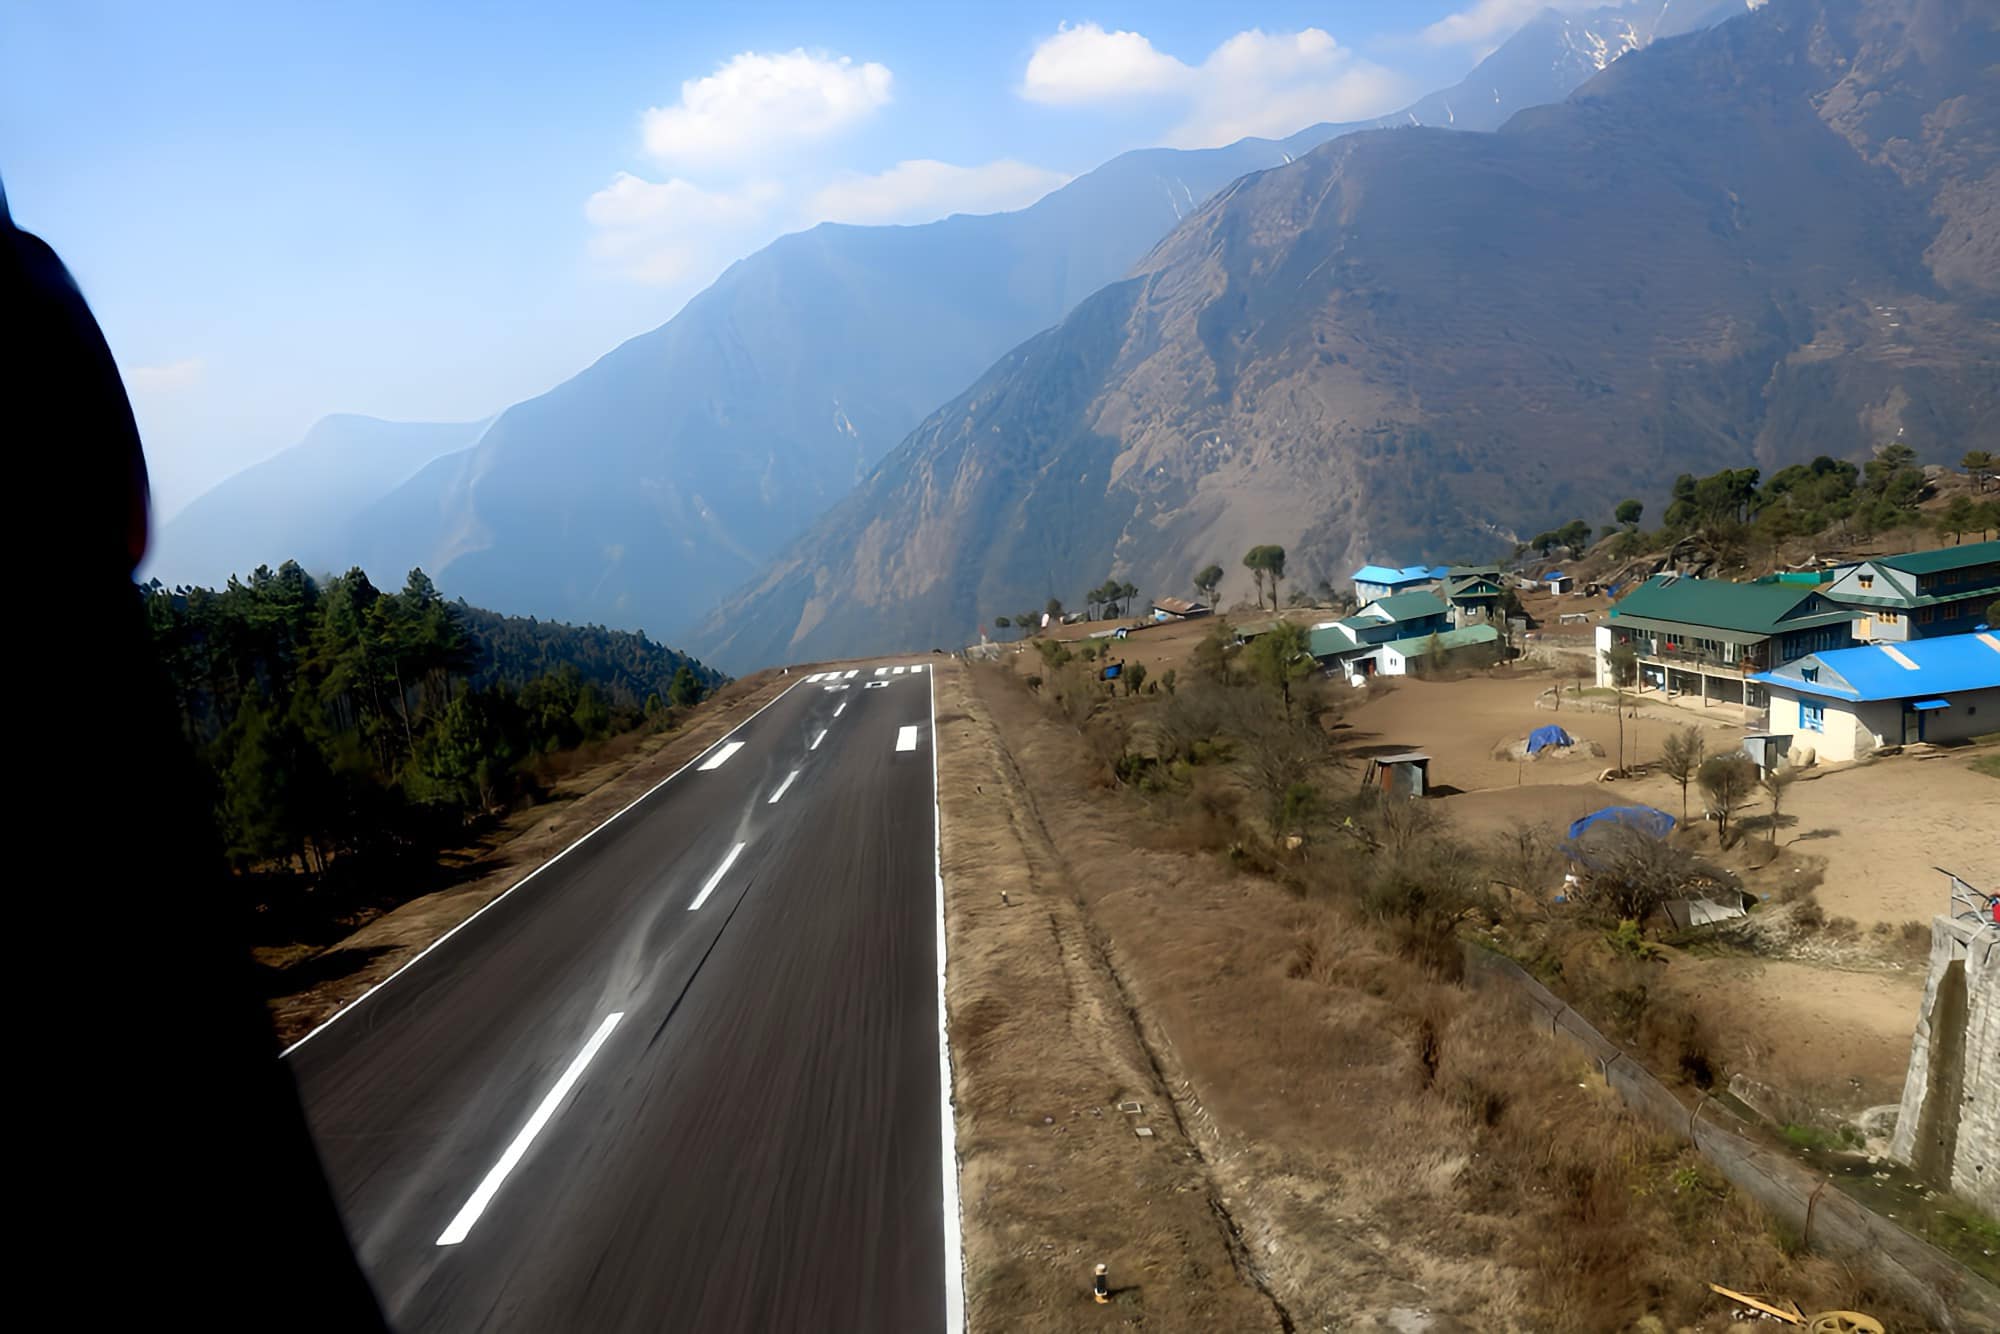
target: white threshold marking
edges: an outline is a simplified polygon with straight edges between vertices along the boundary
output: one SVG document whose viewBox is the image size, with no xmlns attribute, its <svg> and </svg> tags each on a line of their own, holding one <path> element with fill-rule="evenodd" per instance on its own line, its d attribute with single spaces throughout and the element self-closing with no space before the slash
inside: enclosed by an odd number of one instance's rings
<svg viewBox="0 0 2000 1334">
<path fill-rule="evenodd" d="M 873 674 L 878 677 L 882 676 L 888 673 L 889 669 L 885 666 L 875 668 Z"/>
<path fill-rule="evenodd" d="M 834 711 L 833 717 L 838 718 L 844 711 L 847 706 L 848 701 L 843 701 Z"/>
<path fill-rule="evenodd" d="M 437 1240 L 437 1246 L 452 1246 L 464 1241 L 509 1174 L 518 1164 L 536 1137 L 551 1119 L 611 1032 L 624 1017 L 623 1012 L 611 1012 L 603 1021 L 557 1082 L 549 1091 L 526 1123 Z"/>
<path fill-rule="evenodd" d="M 898 752 L 911 751 L 916 748 L 919 728 L 913 725 L 903 726 L 899 730 L 895 748 Z"/>
<path fill-rule="evenodd" d="M 699 766 L 699 771 L 710 771 L 718 768 L 725 763 L 738 751 L 743 748 L 744 742 L 732 741 L 725 744 L 708 759 Z"/>
<path fill-rule="evenodd" d="M 689 906 L 689 911 L 699 910 L 717 887 L 745 847 L 745 842 L 735 844 Z"/>
<path fill-rule="evenodd" d="M 906 667 L 902 665 L 898 665 L 893 668 L 892 675 L 901 675 L 906 671 Z"/>
<path fill-rule="evenodd" d="M 281 1060 L 288 1059 L 309 1041 L 355 1010 L 483 915 L 493 910 L 556 863 L 639 807 L 691 768 L 701 756 L 697 754 L 623 807 L 515 881 L 499 894 L 419 951 L 394 971 L 278 1053 Z M 795 688 L 795 682 L 755 711 L 746 723 L 774 707 Z"/>
<path fill-rule="evenodd" d="M 799 777 L 801 770 L 794 769 L 783 781 L 768 800 L 767 804 L 777 804 L 791 785 Z"/>
<path fill-rule="evenodd" d="M 827 734 L 827 730 L 821 730 L 810 744 L 809 750 L 817 750 L 822 741 L 824 740 Z"/>
<path fill-rule="evenodd" d="M 858 675 L 860 669 L 849 669 L 844 675 L 843 679 L 850 679 Z"/>
<path fill-rule="evenodd" d="M 910 666 L 909 670 L 913 673 L 921 672 L 925 670 L 925 664 L 915 664 Z"/>
</svg>

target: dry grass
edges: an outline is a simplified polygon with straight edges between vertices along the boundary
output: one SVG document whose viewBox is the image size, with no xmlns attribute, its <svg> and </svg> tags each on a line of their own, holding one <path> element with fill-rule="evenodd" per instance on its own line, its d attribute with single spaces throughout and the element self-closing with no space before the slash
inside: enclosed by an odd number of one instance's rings
<svg viewBox="0 0 2000 1334">
<path fill-rule="evenodd" d="M 1101 787 L 1102 763 L 1076 731 L 1003 672 L 975 673 L 971 707 L 985 709 L 1024 782 L 1005 799 L 1015 819 L 1045 836 L 1039 871 L 1074 892 L 1076 917 L 1128 1007 L 1141 1052 L 1175 1096 L 1177 1115 L 1253 1266 L 1209 1267 L 1205 1278 L 1219 1290 L 1266 1286 L 1297 1328 L 1396 1329 L 1421 1318 L 1499 1328 L 1586 1330 L 1629 1327 L 1647 1315 L 1680 1325 L 1721 1326 L 1707 1280 L 1787 1291 L 1813 1307 L 1872 1304 L 1893 1322 L 1897 1313 L 1835 1264 L 1789 1254 L 1782 1235 L 1689 1153 L 1634 1121 L 1564 1047 L 1534 1032 L 1441 968 L 1423 915 L 1368 896 L 1385 882 L 1358 864 L 1379 857 L 1334 828 L 1296 854 L 1273 853 L 1221 781 L 1196 779 L 1180 795 Z M 1046 983 L 1008 994 L 1049 997 L 1038 1016 L 1019 1012 L 1012 1069 L 1055 1052 L 1078 1002 Z M 1705 1041 L 1689 1013 L 1652 994 L 1632 1006 L 1632 1026 L 1677 1061 Z M 985 1280 L 974 1291 L 986 1327 L 1013 1327 L 1011 1300 L 1043 1290 Z M 1144 1236 L 1161 1200 L 1108 1219 L 1093 1209 L 1092 1224 Z M 985 1044 L 966 1056 L 968 1079 L 1001 1051 Z M 1011 1179 L 1013 1167 L 983 1166 L 982 1190 Z M 1273 864 L 1290 883 L 1239 868 Z M 1147 1323 L 1176 1317 L 1146 1299 Z M 1373 827 L 1378 849 L 1394 843 L 1395 831 Z M 996 1160 L 1027 1150 L 988 1142 Z"/>
</svg>

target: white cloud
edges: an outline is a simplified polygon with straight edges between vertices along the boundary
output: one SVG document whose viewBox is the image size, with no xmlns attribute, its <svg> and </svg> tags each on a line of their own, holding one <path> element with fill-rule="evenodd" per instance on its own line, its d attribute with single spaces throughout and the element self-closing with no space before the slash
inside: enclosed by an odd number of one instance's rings
<svg viewBox="0 0 2000 1334">
<path fill-rule="evenodd" d="M 1071 179 L 1064 174 L 1011 159 L 998 160 L 981 166 L 967 167 L 929 159 L 906 160 L 879 174 L 848 173 L 823 186 L 813 197 L 810 210 L 817 219 L 864 224 L 924 222 L 958 213 L 991 213 L 1023 208 Z"/>
<path fill-rule="evenodd" d="M 1310 28 L 1291 34 L 1268 34 L 1252 28 L 1226 40 L 1203 63 L 1193 107 L 1167 141 L 1176 146 L 1212 146 L 1251 136 L 1283 137 L 1318 122 L 1365 119 L 1395 109 L 1409 93 L 1401 75 L 1353 55 L 1322 30 Z"/>
<path fill-rule="evenodd" d="M 601 258 L 640 281 L 659 284 L 706 280 L 722 267 L 769 239 L 774 209 L 784 191 L 774 183 L 756 180 L 734 189 L 708 190 L 676 177 L 658 183 L 621 171 L 608 186 L 589 197 L 584 214 L 597 230 L 591 248 Z"/>
<path fill-rule="evenodd" d="M 126 377 L 132 392 L 151 393 L 169 393 L 189 388 L 201 381 L 205 371 L 205 362 L 197 357 L 166 364 L 133 368 Z"/>
<path fill-rule="evenodd" d="M 1183 91 L 1193 79 L 1196 72 L 1181 61 L 1158 51 L 1146 37 L 1133 31 L 1107 31 L 1097 24 L 1059 25 L 1057 32 L 1036 46 L 1026 68 L 1019 94 L 1030 101 L 1053 104 L 1072 104 Z"/>
<path fill-rule="evenodd" d="M 812 53 L 799 49 L 778 54 L 740 53 L 703 78 L 683 82 L 678 104 L 648 109 L 643 116 L 644 145 L 652 155 L 667 162 L 709 162 L 825 138 L 871 115 L 891 99 L 892 71 L 878 63 L 857 64 L 847 57 Z"/>
<path fill-rule="evenodd" d="M 1317 122 L 1362 119 L 1391 110 L 1408 95 L 1403 78 L 1353 54 L 1322 29 L 1309 28 L 1293 33 L 1270 33 L 1250 28 L 1226 40 L 1195 67 L 1157 50 L 1144 35 L 1127 31 L 1107 32 L 1096 24 L 1064 26 L 1038 46 L 1030 58 L 1019 92 L 1024 99 L 1047 104 L 1072 105 L 1170 97 L 1184 104 L 1182 120 L 1166 135 L 1166 143 L 1184 148 L 1224 144 L 1249 135 L 1286 136 Z"/>
<path fill-rule="evenodd" d="M 1574 10 L 1598 7 L 1605 0 L 1476 0 L 1468 8 L 1448 15 L 1421 30 L 1420 38 L 1426 45 L 1439 46 L 1475 45 L 1487 50 L 1503 41 L 1545 8 Z"/>
</svg>

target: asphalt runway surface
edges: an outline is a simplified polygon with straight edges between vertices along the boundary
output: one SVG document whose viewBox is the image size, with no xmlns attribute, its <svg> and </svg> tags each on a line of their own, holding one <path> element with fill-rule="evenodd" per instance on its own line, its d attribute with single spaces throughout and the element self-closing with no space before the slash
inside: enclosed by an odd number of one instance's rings
<svg viewBox="0 0 2000 1334">
<path fill-rule="evenodd" d="M 328 1176 L 358 1256 L 398 1330 L 936 1330 L 960 1324 L 955 1178 L 944 1137 L 932 683 L 928 664 L 904 660 L 802 679 L 676 775 L 522 883 L 378 989 L 287 1052 Z"/>
</svg>

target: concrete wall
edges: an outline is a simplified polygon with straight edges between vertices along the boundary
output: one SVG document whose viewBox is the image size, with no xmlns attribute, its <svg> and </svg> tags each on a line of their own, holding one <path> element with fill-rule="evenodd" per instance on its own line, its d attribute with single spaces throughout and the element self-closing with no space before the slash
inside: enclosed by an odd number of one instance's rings
<svg viewBox="0 0 2000 1334">
<path fill-rule="evenodd" d="M 1941 915 L 1934 919 L 1931 959 L 1890 1154 L 1925 1177 L 1972 1202 L 1990 1215 L 2000 1217 L 2000 932 Z"/>
<path fill-rule="evenodd" d="M 1825 699 L 1824 732 L 1811 732 L 1800 722 L 1798 696 L 1775 690 L 1770 692 L 1768 731 L 1794 733 L 1796 747 L 1814 749 L 1821 760 L 1842 761 L 1863 757 L 1879 747 L 1903 743 L 1902 700 L 1858 703 Z M 1924 724 L 1924 740 L 1934 742 L 1962 740 L 2000 728 L 2000 688 L 1968 692 L 1953 692 L 1949 709 L 1932 711 Z"/>
</svg>

